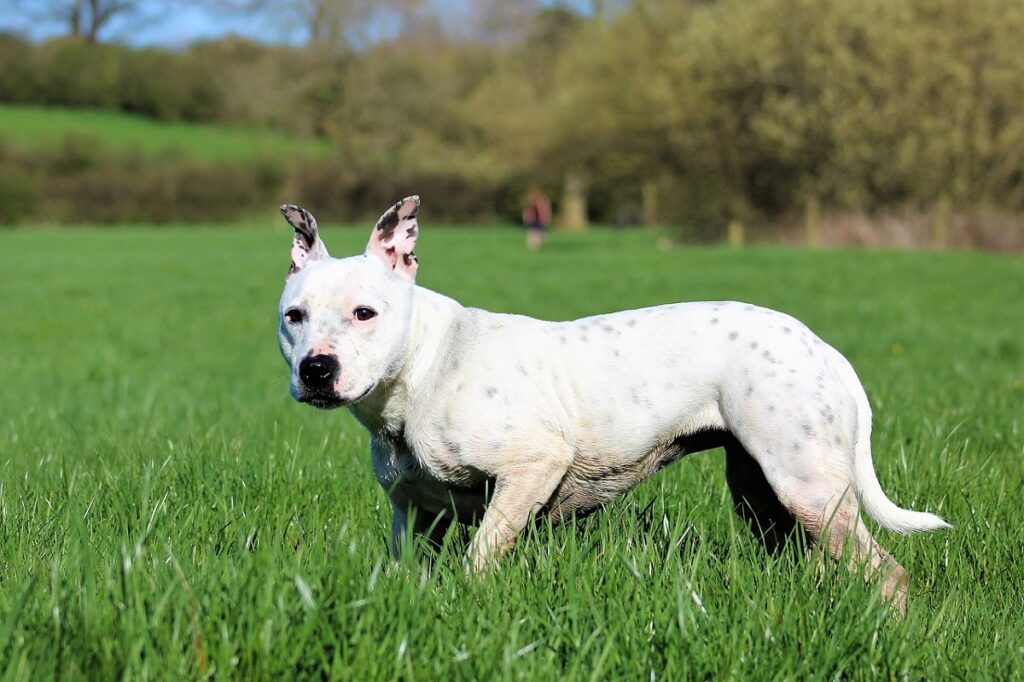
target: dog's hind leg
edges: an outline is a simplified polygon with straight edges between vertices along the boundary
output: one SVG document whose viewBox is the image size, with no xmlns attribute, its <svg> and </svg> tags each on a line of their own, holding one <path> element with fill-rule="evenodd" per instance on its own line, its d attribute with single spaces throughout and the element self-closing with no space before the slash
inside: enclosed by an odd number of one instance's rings
<svg viewBox="0 0 1024 682">
<path fill-rule="evenodd" d="M 759 465 L 735 438 L 729 436 L 724 445 L 726 456 L 726 480 L 729 486 L 736 512 L 747 522 L 755 536 L 770 553 L 776 554 L 786 545 L 796 527 L 795 520 L 773 491 Z"/>
<path fill-rule="evenodd" d="M 906 609 L 907 574 L 903 567 L 875 542 L 861 518 L 851 472 L 845 476 L 826 467 L 809 466 L 794 473 L 783 468 L 764 467 L 765 476 L 782 507 L 803 526 L 813 544 L 819 544 L 834 559 L 845 562 L 852 571 L 862 573 L 866 579 L 881 581 L 881 599 L 891 604 L 902 616 Z M 818 462 L 828 461 L 829 456 L 824 456 Z"/>
<path fill-rule="evenodd" d="M 805 533 L 809 545 L 822 542 L 827 527 L 828 536 L 826 548 L 829 554 L 836 558 L 842 558 L 845 546 L 852 541 L 852 546 L 847 557 L 852 571 L 865 566 L 868 579 L 875 572 L 885 575 L 882 590 L 883 599 L 891 602 L 901 613 L 905 611 L 907 577 L 904 569 L 883 549 L 873 540 L 859 515 L 855 501 L 849 495 L 836 505 L 815 510 L 812 504 L 794 505 L 794 513 L 801 519 L 801 531 Z M 726 445 L 726 475 L 737 513 L 747 521 L 755 535 L 769 552 L 776 553 L 792 540 L 796 523 L 793 515 L 775 494 L 756 461 L 734 440 Z"/>
<path fill-rule="evenodd" d="M 776 523 L 780 512 L 757 486 L 764 484 L 757 476 L 758 470 L 774 494 L 780 506 L 806 530 L 812 543 L 819 544 L 833 558 L 847 563 L 850 568 L 880 582 L 882 598 L 902 614 L 906 609 L 907 572 L 874 541 L 861 518 L 855 480 L 853 448 L 856 441 L 856 411 L 841 403 L 834 408 L 837 416 L 831 423 L 827 420 L 818 428 L 807 428 L 814 415 L 802 413 L 799 406 L 790 410 L 789 419 L 754 425 L 739 418 L 737 438 L 743 446 L 727 454 L 732 472 L 729 476 L 734 496 L 739 492 L 741 500 L 748 499 L 744 509 L 755 515 L 763 527 L 762 513 Z M 753 463 L 742 457 L 748 453 Z"/>
<path fill-rule="evenodd" d="M 824 488 L 813 486 L 802 493 L 789 494 L 787 506 L 807 530 L 814 541 L 821 544 L 826 552 L 836 560 L 845 560 L 851 571 L 863 573 L 865 579 L 881 581 L 881 598 L 904 616 L 906 609 L 908 577 L 904 568 L 897 562 L 873 539 L 860 515 L 855 493 L 849 488 L 825 498 L 808 490 L 821 492 Z"/>
</svg>

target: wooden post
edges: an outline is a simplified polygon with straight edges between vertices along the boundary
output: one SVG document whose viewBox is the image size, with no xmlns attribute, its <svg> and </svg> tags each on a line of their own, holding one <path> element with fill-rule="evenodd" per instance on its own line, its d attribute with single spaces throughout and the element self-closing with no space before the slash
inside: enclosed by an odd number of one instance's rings
<svg viewBox="0 0 1024 682">
<path fill-rule="evenodd" d="M 564 191 L 561 209 L 560 223 L 563 228 L 574 231 L 584 230 L 588 227 L 586 189 L 586 185 L 583 176 L 577 172 L 570 172 L 566 174 Z"/>
<path fill-rule="evenodd" d="M 657 184 L 654 180 L 648 179 L 643 184 L 641 189 L 642 211 L 643 224 L 648 227 L 659 224 L 658 188 Z"/>
<path fill-rule="evenodd" d="M 931 229 L 931 248 L 938 250 L 945 249 L 948 244 L 949 224 L 952 211 L 952 201 L 946 193 L 940 196 L 935 208 Z"/>
<path fill-rule="evenodd" d="M 805 233 L 805 245 L 809 247 L 814 247 L 819 246 L 821 242 L 820 235 L 820 210 L 818 201 L 816 196 L 812 194 L 807 197 L 805 208 L 805 217 L 804 221 Z"/>
<path fill-rule="evenodd" d="M 745 227 L 742 221 L 734 219 L 727 224 L 727 240 L 729 245 L 733 247 L 740 247 L 744 245 L 745 241 Z"/>
</svg>

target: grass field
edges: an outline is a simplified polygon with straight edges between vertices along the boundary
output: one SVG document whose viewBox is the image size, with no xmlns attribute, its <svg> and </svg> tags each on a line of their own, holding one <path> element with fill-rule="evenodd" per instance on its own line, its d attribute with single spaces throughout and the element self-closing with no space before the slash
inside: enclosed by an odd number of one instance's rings
<svg viewBox="0 0 1024 682">
<path fill-rule="evenodd" d="M 298 140 L 280 132 L 210 124 L 170 123 L 155 121 L 144 117 L 107 111 L 28 106 L 0 105 L 0 139 L 33 151 L 57 146 L 69 135 L 87 136 L 108 147 L 137 150 L 148 155 L 175 149 L 207 161 L 242 161 L 258 156 L 293 157 L 298 153 L 313 156 L 329 154 L 330 148 L 326 142 L 314 140 Z"/>
<path fill-rule="evenodd" d="M 876 534 L 911 573 L 910 613 L 902 624 L 889 617 L 869 586 L 834 565 L 822 570 L 794 555 L 766 556 L 731 510 L 720 451 L 688 457 L 583 522 L 532 532 L 493 573 L 470 580 L 453 561 L 442 561 L 431 575 L 411 557 L 392 564 L 386 548 L 390 511 L 370 469 L 366 434 L 345 412 L 318 412 L 292 402 L 275 340 L 276 304 L 288 259 L 290 233 L 277 228 L 65 230 L 0 232 L 0 568 L 0 668 L 8 679 L 216 678 L 460 679 L 1019 679 L 1024 673 L 1024 556 L 1022 413 L 1024 405 L 1024 259 L 981 254 L 699 248 L 658 252 L 651 233 L 559 234 L 541 254 L 525 253 L 519 232 L 436 229 L 425 223 L 419 253 L 420 283 L 480 306 L 556 319 L 677 300 L 740 299 L 781 309 L 799 317 L 853 360 L 875 407 L 875 463 L 884 488 L 900 505 L 939 512 L 957 527 L 951 532 L 909 537 Z M 361 250 L 368 230 L 331 230 L 324 237 L 336 255 Z"/>
</svg>

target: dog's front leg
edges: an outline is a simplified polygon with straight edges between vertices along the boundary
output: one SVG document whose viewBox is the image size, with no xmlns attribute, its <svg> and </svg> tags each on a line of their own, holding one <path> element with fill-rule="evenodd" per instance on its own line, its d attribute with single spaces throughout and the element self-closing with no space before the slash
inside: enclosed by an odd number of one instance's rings
<svg viewBox="0 0 1024 682">
<path fill-rule="evenodd" d="M 435 550 L 440 550 L 446 533 L 454 517 L 450 510 L 444 509 L 436 513 L 432 513 L 392 500 L 392 517 L 390 547 L 393 558 L 398 559 L 401 555 L 404 546 L 410 539 L 409 534 L 424 539 L 429 547 Z"/>
<path fill-rule="evenodd" d="M 403 508 L 398 504 L 392 501 L 392 518 L 390 544 L 391 555 L 395 560 L 400 557 L 403 546 L 407 540 L 408 521 L 407 516 Z"/>
<path fill-rule="evenodd" d="M 555 460 L 539 462 L 504 472 L 497 476 L 494 493 L 486 509 L 482 520 L 470 545 L 466 558 L 468 567 L 475 571 L 482 570 L 511 547 L 519 533 L 524 529 L 531 516 L 548 502 L 564 476 L 568 468 L 566 463 Z"/>
</svg>

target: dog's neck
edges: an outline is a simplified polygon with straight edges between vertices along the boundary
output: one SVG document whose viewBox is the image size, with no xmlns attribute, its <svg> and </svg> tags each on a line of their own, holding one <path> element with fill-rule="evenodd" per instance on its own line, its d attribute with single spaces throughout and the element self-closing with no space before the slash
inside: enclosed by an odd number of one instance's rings
<svg viewBox="0 0 1024 682">
<path fill-rule="evenodd" d="M 393 377 L 385 380 L 365 398 L 350 408 L 355 417 L 371 432 L 392 437 L 400 436 L 404 428 L 412 398 L 424 390 L 431 388 L 454 348 L 451 343 L 452 332 L 466 313 L 466 309 L 453 299 L 419 286 L 414 288 L 409 332 L 404 357 Z"/>
</svg>

